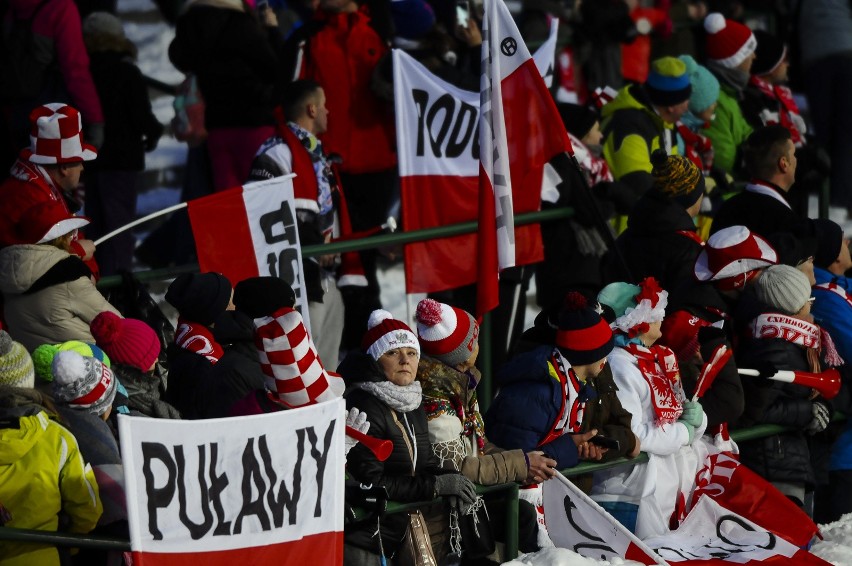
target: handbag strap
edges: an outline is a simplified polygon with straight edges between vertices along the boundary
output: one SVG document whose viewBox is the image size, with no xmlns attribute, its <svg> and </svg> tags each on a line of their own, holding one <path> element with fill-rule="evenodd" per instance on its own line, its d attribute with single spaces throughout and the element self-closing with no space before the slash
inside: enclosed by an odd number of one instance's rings
<svg viewBox="0 0 852 566">
<path fill-rule="evenodd" d="M 411 474 L 413 477 L 415 474 L 415 468 L 416 464 L 415 459 L 415 455 L 412 443 L 417 441 L 413 438 L 409 439 L 409 431 L 406 431 L 407 427 L 402 425 L 398 418 L 395 409 L 390 408 L 392 418 L 395 424 L 400 430 L 412 463 Z"/>
</svg>

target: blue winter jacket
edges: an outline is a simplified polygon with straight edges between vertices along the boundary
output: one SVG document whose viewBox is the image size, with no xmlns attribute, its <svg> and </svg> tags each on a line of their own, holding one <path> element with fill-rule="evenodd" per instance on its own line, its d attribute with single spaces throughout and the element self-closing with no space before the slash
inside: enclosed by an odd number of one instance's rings
<svg viewBox="0 0 852 566">
<path fill-rule="evenodd" d="M 570 434 L 566 434 L 544 445 L 538 445 L 551 429 L 559 415 L 562 402 L 562 389 L 558 379 L 548 366 L 553 346 L 541 346 L 517 356 L 505 364 L 496 375 L 499 393 L 492 403 L 485 417 L 489 440 L 504 449 L 541 450 L 557 461 L 557 469 L 563 469 L 575 466 L 579 460 L 577 448 Z"/>
</svg>

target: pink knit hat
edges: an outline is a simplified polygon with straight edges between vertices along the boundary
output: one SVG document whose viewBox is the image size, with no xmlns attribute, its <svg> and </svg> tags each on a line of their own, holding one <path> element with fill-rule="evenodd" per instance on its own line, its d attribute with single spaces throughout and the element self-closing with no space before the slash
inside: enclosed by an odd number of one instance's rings
<svg viewBox="0 0 852 566">
<path fill-rule="evenodd" d="M 154 330 L 144 322 L 136 319 L 122 318 L 109 311 L 104 311 L 96 316 L 90 324 L 90 329 L 97 345 L 103 349 L 114 363 L 119 363 L 134 367 L 144 372 L 148 371 L 157 359 L 160 353 L 160 342 Z"/>
<path fill-rule="evenodd" d="M 415 317 L 417 321 L 417 332 L 423 352 L 439 360 L 448 365 L 453 366 L 466 362 L 470 357 L 477 343 L 479 332 L 479 327 L 472 315 L 461 309 L 428 298 L 420 301 L 417 306 Z"/>
<path fill-rule="evenodd" d="M 729 20 L 719 13 L 711 13 L 704 19 L 704 27 L 707 33 L 706 40 L 706 49 L 707 59 L 715 62 L 726 68 L 735 68 L 757 49 L 757 42 L 751 30 L 746 26 L 733 20 Z"/>
</svg>

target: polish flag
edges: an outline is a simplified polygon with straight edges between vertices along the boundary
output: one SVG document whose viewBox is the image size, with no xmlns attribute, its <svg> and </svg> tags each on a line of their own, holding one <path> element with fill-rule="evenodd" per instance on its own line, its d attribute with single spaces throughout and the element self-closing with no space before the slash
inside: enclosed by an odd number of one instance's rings
<svg viewBox="0 0 852 566">
<path fill-rule="evenodd" d="M 498 305 L 498 275 L 500 270 L 516 265 L 515 253 L 514 206 L 531 201 L 539 202 L 544 164 L 561 152 L 573 153 L 569 139 L 553 100 L 503 0 L 485 0 L 484 7 L 479 135 L 480 147 L 477 316 L 481 315 Z"/>
</svg>

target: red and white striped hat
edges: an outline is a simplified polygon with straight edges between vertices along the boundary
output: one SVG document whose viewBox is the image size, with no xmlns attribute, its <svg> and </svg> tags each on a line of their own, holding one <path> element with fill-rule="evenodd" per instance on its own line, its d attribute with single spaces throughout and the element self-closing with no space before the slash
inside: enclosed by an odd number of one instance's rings
<svg viewBox="0 0 852 566">
<path fill-rule="evenodd" d="M 470 358 L 478 341 L 479 326 L 471 315 L 463 310 L 428 298 L 420 301 L 417 306 L 415 317 L 417 321 L 417 332 L 423 352 L 451 366 L 455 366 L 465 362 Z"/>
<path fill-rule="evenodd" d="M 388 351 L 400 348 L 412 348 L 416 350 L 419 358 L 420 354 L 420 344 L 416 335 L 407 324 L 399 320 L 394 319 L 391 313 L 382 309 L 377 309 L 370 314 L 367 325 L 368 329 L 362 340 L 362 349 L 376 360 Z"/>
<path fill-rule="evenodd" d="M 29 118 L 31 127 L 30 138 L 30 147 L 21 151 L 21 158 L 37 164 L 60 164 L 94 160 L 97 156 L 96 147 L 83 143 L 81 114 L 74 108 L 63 103 L 50 103 L 35 108 L 30 114 Z"/>
<path fill-rule="evenodd" d="M 731 226 L 721 230 L 711 236 L 696 260 L 694 271 L 695 276 L 699 281 L 728 282 L 735 283 L 732 288 L 741 288 L 755 271 L 777 263 L 778 259 L 776 251 L 764 238 L 751 232 L 746 226 Z"/>
<path fill-rule="evenodd" d="M 255 319 L 255 344 L 258 350 L 262 370 L 266 376 L 266 386 L 271 399 L 290 408 L 295 408 L 331 400 L 342 396 L 345 386 L 341 376 L 325 369 L 304 324 L 300 313 L 291 307 L 282 307 L 271 315 Z"/>
</svg>

